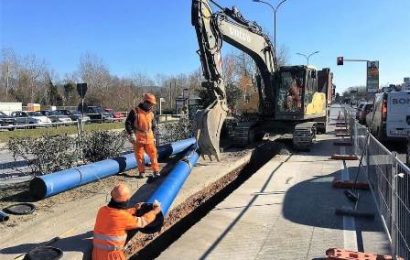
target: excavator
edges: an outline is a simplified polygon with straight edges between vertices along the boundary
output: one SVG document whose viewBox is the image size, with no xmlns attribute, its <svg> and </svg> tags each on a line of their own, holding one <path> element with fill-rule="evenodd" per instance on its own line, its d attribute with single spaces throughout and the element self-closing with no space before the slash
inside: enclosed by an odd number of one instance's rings
<svg viewBox="0 0 410 260">
<path fill-rule="evenodd" d="M 192 24 L 195 29 L 199 46 L 198 52 L 200 59 L 204 80 L 201 85 L 214 100 L 209 106 L 202 110 L 197 112 L 194 122 L 194 126 L 199 147 L 203 156 L 207 155 L 211 160 L 213 155 L 219 162 L 221 131 L 228 114 L 227 100 L 222 68 L 221 53 L 223 42 L 226 42 L 249 55 L 254 61 L 258 71 L 255 78 L 259 99 L 257 113 L 251 116 L 247 120 L 237 122 L 230 132 L 230 137 L 233 143 L 240 146 L 244 146 L 266 135 L 282 136 L 291 135 L 294 147 L 302 149 L 309 149 L 315 134 L 325 131 L 326 114 L 329 97 L 329 91 L 332 91 L 331 74 L 329 68 L 318 71 L 313 67 L 301 65 L 295 66 L 278 66 L 275 54 L 275 50 L 269 38 L 257 23 L 246 20 L 237 8 L 225 8 L 212 0 L 192 0 Z M 211 3 L 220 10 L 216 12 L 212 12 Z"/>
</svg>

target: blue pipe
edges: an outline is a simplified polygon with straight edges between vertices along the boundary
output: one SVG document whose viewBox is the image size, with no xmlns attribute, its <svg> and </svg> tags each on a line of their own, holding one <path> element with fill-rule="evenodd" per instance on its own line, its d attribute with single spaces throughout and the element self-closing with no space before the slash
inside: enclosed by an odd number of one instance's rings
<svg viewBox="0 0 410 260">
<path fill-rule="evenodd" d="M 197 143 L 195 138 L 189 138 L 187 139 L 181 140 L 176 142 L 158 146 L 157 150 L 158 152 L 158 160 L 160 161 L 165 159 L 173 155 L 179 154 L 180 153 L 184 151 L 189 147 Z M 144 157 L 146 164 L 150 163 L 149 157 L 146 154 Z"/>
<path fill-rule="evenodd" d="M 105 160 L 77 167 L 56 172 L 34 178 L 30 183 L 30 192 L 33 197 L 37 199 L 42 199 L 71 189 L 88 183 L 114 175 L 120 172 L 135 168 L 137 164 L 133 153 L 116 158 Z M 191 138 L 160 146 L 158 148 L 158 158 L 161 160 L 185 150 L 196 142 L 195 138 Z M 145 162 L 149 162 L 148 156 L 145 156 Z"/>
<path fill-rule="evenodd" d="M 196 151 L 195 147 L 191 147 L 185 154 L 183 159 L 180 160 L 173 168 L 161 184 L 149 198 L 146 203 L 151 205 L 156 200 L 161 203 L 161 212 L 155 221 L 145 228 L 140 231 L 146 233 L 150 233 L 158 231 L 162 227 L 164 219 L 164 216 L 166 216 L 169 210 L 171 205 L 191 172 L 192 169 L 198 160 L 199 159 L 199 155 Z"/>
<path fill-rule="evenodd" d="M 4 212 L 5 211 L 0 210 L 0 222 L 8 221 L 9 219 L 9 215 Z"/>
</svg>

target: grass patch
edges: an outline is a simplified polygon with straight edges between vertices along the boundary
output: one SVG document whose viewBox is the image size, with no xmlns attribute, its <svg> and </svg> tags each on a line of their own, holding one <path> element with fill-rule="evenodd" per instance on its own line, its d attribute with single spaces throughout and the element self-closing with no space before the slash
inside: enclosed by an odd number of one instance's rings
<svg viewBox="0 0 410 260">
<path fill-rule="evenodd" d="M 65 126 L 53 127 L 30 129 L 17 129 L 13 131 L 0 131 L 0 142 L 7 142 L 10 138 L 33 137 L 31 138 L 40 137 L 46 135 L 62 135 L 66 134 L 71 135 L 77 133 L 77 128 L 74 124 L 74 126 Z M 86 124 L 84 127 L 84 131 L 108 130 L 119 129 L 124 129 L 124 122 L 116 122 L 114 123 L 96 123 Z"/>
</svg>

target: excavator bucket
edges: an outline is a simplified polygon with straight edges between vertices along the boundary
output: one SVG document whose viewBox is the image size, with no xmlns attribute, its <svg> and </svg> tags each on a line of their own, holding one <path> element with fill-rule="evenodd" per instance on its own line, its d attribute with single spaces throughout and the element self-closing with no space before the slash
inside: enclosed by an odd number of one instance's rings
<svg viewBox="0 0 410 260">
<path fill-rule="evenodd" d="M 202 156 L 208 155 L 211 161 L 214 155 L 218 162 L 220 159 L 220 139 L 221 131 L 222 127 L 227 115 L 227 112 L 225 100 L 221 100 L 217 99 L 210 105 L 206 109 L 198 111 L 195 118 L 194 127 L 195 130 L 199 148 Z"/>
</svg>

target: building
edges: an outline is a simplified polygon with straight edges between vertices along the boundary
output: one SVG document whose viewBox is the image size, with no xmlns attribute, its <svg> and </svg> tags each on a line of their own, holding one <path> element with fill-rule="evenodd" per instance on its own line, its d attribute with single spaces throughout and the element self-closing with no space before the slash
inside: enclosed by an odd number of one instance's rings
<svg viewBox="0 0 410 260">
<path fill-rule="evenodd" d="M 190 119 L 194 119 L 193 118 L 197 110 L 202 109 L 201 102 L 201 98 L 200 98 L 196 96 L 190 96 L 188 97 L 180 96 L 175 99 L 175 113 L 178 114 L 184 114 L 188 113 Z"/>
</svg>

